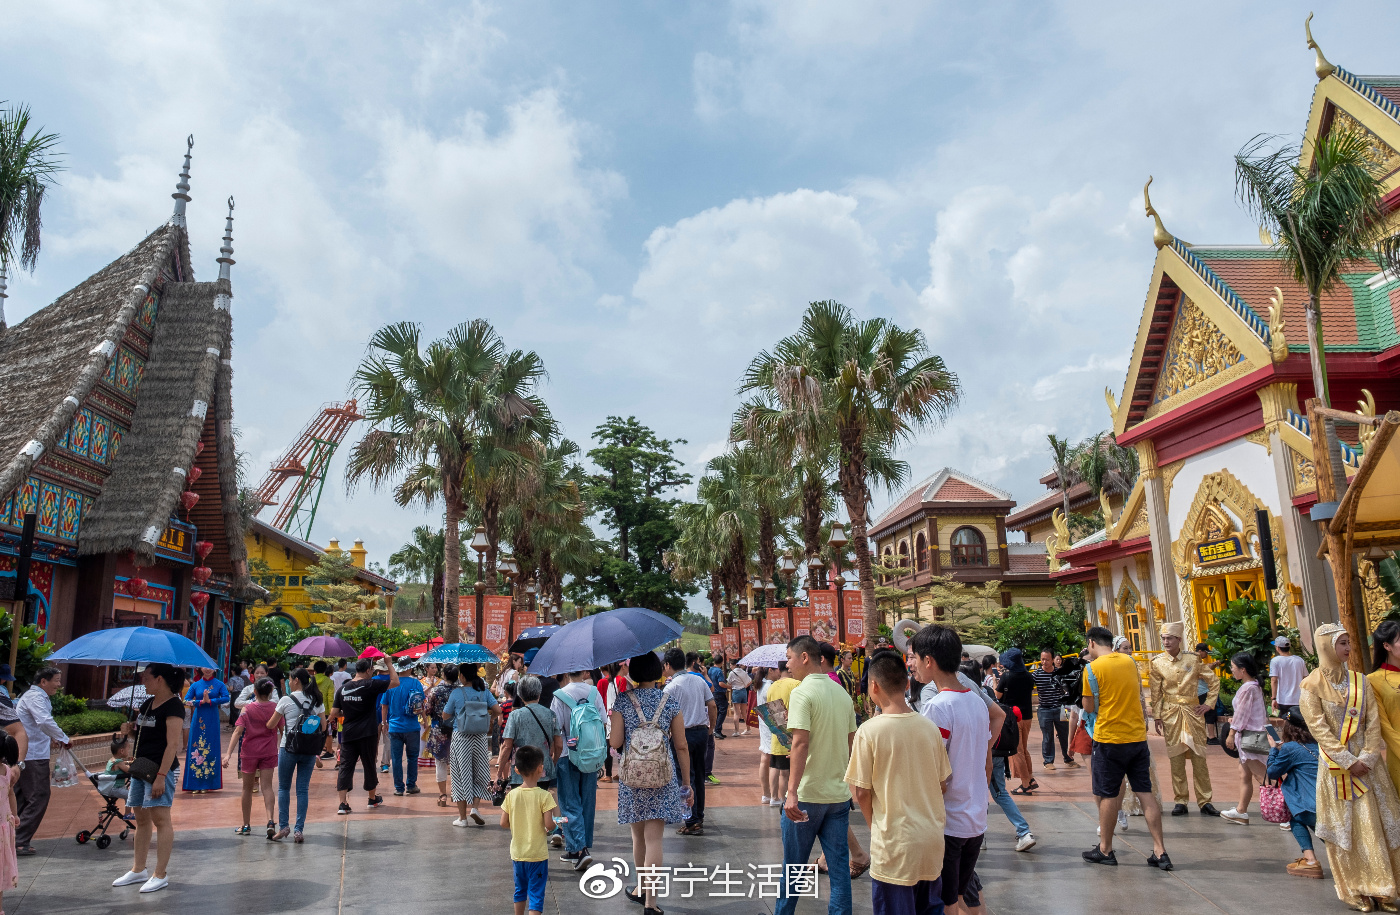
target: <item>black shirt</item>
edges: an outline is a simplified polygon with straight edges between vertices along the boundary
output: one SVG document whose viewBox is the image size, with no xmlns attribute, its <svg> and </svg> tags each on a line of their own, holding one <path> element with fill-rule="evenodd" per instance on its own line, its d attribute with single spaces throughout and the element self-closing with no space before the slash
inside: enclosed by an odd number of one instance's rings
<svg viewBox="0 0 1400 915">
<path fill-rule="evenodd" d="M 151 760 L 158 765 L 162 762 L 167 746 L 167 719 L 174 717 L 179 718 L 183 724 L 185 713 L 185 707 L 179 697 L 174 695 L 153 711 L 152 706 L 154 698 L 149 696 L 139 707 L 135 720 L 137 735 L 134 757 Z M 180 766 L 178 752 L 171 766 L 172 771 Z"/>
<path fill-rule="evenodd" d="M 1019 708 L 1023 721 L 1032 720 L 1032 696 L 1034 681 L 1027 670 L 1012 671 L 1008 670 L 1001 677 L 998 683 L 998 690 L 1001 694 L 1001 702 Z"/>
<path fill-rule="evenodd" d="M 346 681 L 337 694 L 332 707 L 342 710 L 344 717 L 342 732 L 343 739 L 349 740 L 370 738 L 377 735 L 379 721 L 378 700 L 389 688 L 389 679 L 357 679 Z"/>
</svg>

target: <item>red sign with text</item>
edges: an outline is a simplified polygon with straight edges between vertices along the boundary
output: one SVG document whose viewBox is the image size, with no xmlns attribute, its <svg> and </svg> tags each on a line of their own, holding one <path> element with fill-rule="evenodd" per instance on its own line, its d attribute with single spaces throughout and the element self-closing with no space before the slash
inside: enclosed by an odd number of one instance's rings
<svg viewBox="0 0 1400 915">
<path fill-rule="evenodd" d="M 763 623 L 764 644 L 786 644 L 789 640 L 788 612 L 786 608 L 775 607 L 767 609 Z"/>
<path fill-rule="evenodd" d="M 505 652 L 510 642 L 509 631 L 511 611 L 511 597 L 500 595 L 489 595 L 484 598 L 483 612 L 485 633 L 484 640 L 479 644 L 498 655 Z"/>
<path fill-rule="evenodd" d="M 809 590 L 809 595 L 811 618 L 811 634 L 821 642 L 830 642 L 837 641 L 837 613 L 836 592 L 832 590 Z"/>
<path fill-rule="evenodd" d="M 511 614 L 512 622 L 512 635 L 511 640 L 518 638 L 525 629 L 540 625 L 538 615 L 535 611 L 516 611 Z"/>
<path fill-rule="evenodd" d="M 709 634 L 709 648 L 712 655 L 721 652 L 724 646 L 724 635 L 717 633 Z"/>
<path fill-rule="evenodd" d="M 475 600 L 474 596 L 458 596 L 458 623 L 459 637 L 463 643 L 476 643 L 475 624 Z"/>
<path fill-rule="evenodd" d="M 793 626 L 792 637 L 810 634 L 812 625 L 812 609 L 809 607 L 799 607 L 793 607 Z"/>
<path fill-rule="evenodd" d="M 726 655 L 739 651 L 740 642 L 739 631 L 737 627 L 725 627 L 722 632 L 724 639 L 724 648 Z"/>
<path fill-rule="evenodd" d="M 738 657 L 729 659 L 734 663 L 757 648 L 760 643 L 759 638 L 759 621 L 752 619 L 738 621 L 740 644 Z"/>
<path fill-rule="evenodd" d="M 865 644 L 864 637 L 864 623 L 862 593 L 857 590 L 848 590 L 843 593 L 843 599 L 846 627 L 846 642 L 853 646 Z"/>
</svg>

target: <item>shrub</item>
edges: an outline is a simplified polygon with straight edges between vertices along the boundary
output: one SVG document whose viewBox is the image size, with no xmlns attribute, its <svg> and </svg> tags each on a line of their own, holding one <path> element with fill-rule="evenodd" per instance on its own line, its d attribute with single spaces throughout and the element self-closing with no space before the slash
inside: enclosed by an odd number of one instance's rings
<svg viewBox="0 0 1400 915">
<path fill-rule="evenodd" d="M 54 717 L 55 721 L 60 728 L 71 737 L 106 733 L 118 730 L 127 719 L 124 714 L 114 711 L 91 710 L 75 714 Z"/>
<path fill-rule="evenodd" d="M 52 713 L 55 717 L 77 715 L 89 710 L 86 700 L 72 696 L 60 689 L 51 698 Z"/>
<path fill-rule="evenodd" d="M 1241 599 L 1228 602 L 1225 610 L 1218 614 L 1207 630 L 1205 640 L 1210 647 L 1213 658 L 1222 662 L 1220 670 L 1222 684 L 1232 693 L 1239 685 L 1230 675 L 1230 660 L 1236 653 L 1247 652 L 1253 655 L 1261 669 L 1260 684 L 1267 695 L 1270 688 L 1267 670 L 1274 651 L 1272 644 L 1273 638 L 1267 606 L 1263 601 Z M 1289 637 L 1293 645 L 1301 645 L 1297 629 L 1279 628 L 1279 634 Z"/>
<path fill-rule="evenodd" d="M 1077 653 L 1085 643 L 1077 621 L 1070 614 L 1057 610 L 1036 610 L 1016 603 L 1007 610 L 1005 617 L 990 620 L 993 637 L 993 646 L 999 653 L 1015 646 L 1024 650 L 1029 661 L 1045 648 L 1051 648 L 1059 655 Z"/>
</svg>

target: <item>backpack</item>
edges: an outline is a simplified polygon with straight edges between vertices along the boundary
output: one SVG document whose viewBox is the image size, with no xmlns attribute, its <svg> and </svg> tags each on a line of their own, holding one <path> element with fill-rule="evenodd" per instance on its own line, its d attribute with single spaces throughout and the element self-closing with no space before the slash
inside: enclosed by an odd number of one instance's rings
<svg viewBox="0 0 1400 915">
<path fill-rule="evenodd" d="M 476 701 L 469 699 L 455 714 L 454 729 L 464 734 L 488 734 L 490 722 L 489 706 L 486 700 Z M 470 690 L 483 695 L 489 695 L 481 690 Z M 466 686 L 457 688 L 467 690 Z"/>
<path fill-rule="evenodd" d="M 287 735 L 286 748 L 289 753 L 297 755 L 312 755 L 321 753 L 325 744 L 325 735 L 321 728 L 321 717 L 313 714 L 313 704 L 308 699 L 305 708 L 298 703 L 298 707 L 302 714 L 299 726 Z"/>
<path fill-rule="evenodd" d="M 405 714 L 410 717 L 421 717 L 424 709 L 424 694 L 419 691 L 411 692 L 406 704 Z"/>
<path fill-rule="evenodd" d="M 621 757 L 619 771 L 620 782 L 631 789 L 654 789 L 668 786 L 674 777 L 673 763 L 659 723 L 665 704 L 664 695 L 659 702 L 654 718 L 648 722 L 643 715 L 640 704 L 634 692 L 629 692 L 628 697 L 641 722 L 630 735 Z"/>
<path fill-rule="evenodd" d="M 601 768 L 608 755 L 608 749 L 603 721 L 590 697 L 576 702 L 560 689 L 554 696 L 570 709 L 568 758 L 573 767 L 584 773 L 592 773 Z"/>
<path fill-rule="evenodd" d="M 1006 714 L 1001 731 L 992 748 L 992 757 L 1011 758 L 1018 752 L 1020 740 L 1019 723 L 1020 719 L 1018 710 L 1013 706 L 1009 706 L 1003 703 L 997 704 Z"/>
</svg>

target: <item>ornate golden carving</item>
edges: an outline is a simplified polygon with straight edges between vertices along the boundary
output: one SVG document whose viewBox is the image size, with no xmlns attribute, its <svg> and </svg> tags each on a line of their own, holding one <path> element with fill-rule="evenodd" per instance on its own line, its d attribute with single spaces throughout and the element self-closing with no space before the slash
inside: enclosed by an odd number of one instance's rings
<svg viewBox="0 0 1400 915">
<path fill-rule="evenodd" d="M 1361 590 L 1370 630 L 1374 630 L 1391 610 L 1390 600 L 1380 584 L 1376 565 L 1362 555 L 1358 559 L 1358 572 L 1363 585 Z"/>
<path fill-rule="evenodd" d="M 1382 174 L 1388 174 L 1400 167 L 1400 154 L 1346 111 L 1334 105 L 1330 131 L 1340 131 L 1357 134 L 1365 138 L 1370 148 L 1371 153 L 1376 162 L 1380 163 Z"/>
<path fill-rule="evenodd" d="M 1367 389 L 1361 389 L 1365 399 L 1358 402 L 1359 408 L 1356 412 L 1360 415 L 1366 417 L 1375 417 L 1376 413 L 1374 395 Z M 1378 427 L 1365 425 L 1360 425 L 1358 429 L 1360 444 L 1364 450 L 1376 433 Z"/>
<path fill-rule="evenodd" d="M 1166 230 L 1159 215 L 1151 203 L 1149 193 L 1149 188 L 1154 178 L 1150 175 L 1143 189 L 1144 196 L 1145 214 L 1153 218 L 1155 223 L 1153 234 L 1153 241 L 1156 248 L 1160 250 L 1172 243 L 1174 236 Z"/>
<path fill-rule="evenodd" d="M 1116 418 L 1118 410 L 1118 404 L 1110 388 L 1106 386 L 1104 390 L 1105 399 L 1109 410 L 1111 422 L 1116 422 Z"/>
<path fill-rule="evenodd" d="M 1165 621 L 1166 615 L 1164 602 L 1152 597 L 1151 602 L 1154 612 L 1154 616 L 1157 621 Z"/>
<path fill-rule="evenodd" d="M 1172 486 L 1175 477 L 1184 466 L 1184 460 L 1179 460 L 1163 466 L 1161 469 L 1164 498 L 1165 504 L 1169 507 L 1171 498 Z"/>
<path fill-rule="evenodd" d="M 1148 535 L 1150 531 L 1148 513 L 1145 504 L 1140 510 L 1130 526 L 1124 534 L 1122 540 L 1128 540 L 1136 539 Z M 1145 560 L 1145 557 L 1139 556 Z"/>
<path fill-rule="evenodd" d="M 1256 394 L 1260 398 L 1265 428 L 1270 431 L 1275 424 L 1286 422 L 1288 410 L 1298 412 L 1297 383 L 1277 382 L 1256 390 Z"/>
<path fill-rule="evenodd" d="M 1259 538 L 1255 510 L 1268 507 L 1226 469 L 1205 475 L 1186 515 L 1179 537 L 1172 545 L 1172 558 L 1178 575 L 1186 580 L 1198 571 L 1193 550 L 1200 543 L 1216 540 L 1238 533 L 1251 559 L 1240 567 L 1259 566 Z M 1285 542 L 1281 521 L 1270 512 L 1270 526 L 1281 575 L 1284 564 Z M 1218 574 L 1224 570 L 1212 568 L 1210 574 Z"/>
<path fill-rule="evenodd" d="M 1244 357 L 1233 343 L 1202 311 L 1195 303 L 1183 294 L 1167 345 L 1163 365 L 1154 394 L 1154 404 L 1160 403 L 1243 362 Z"/>
<path fill-rule="evenodd" d="M 1144 479 L 1156 479 L 1159 475 L 1160 469 L 1157 463 L 1157 456 L 1155 446 L 1149 438 L 1137 442 L 1134 446 L 1139 458 L 1140 474 Z"/>
<path fill-rule="evenodd" d="M 1098 496 L 1100 505 L 1100 509 L 1104 524 L 1104 528 L 1106 532 L 1111 528 L 1113 521 L 1113 512 L 1108 493 L 1106 489 L 1101 488 Z"/>
<path fill-rule="evenodd" d="M 1328 62 L 1320 48 L 1313 38 L 1310 29 L 1310 22 L 1314 15 L 1310 12 L 1305 23 L 1305 32 L 1307 40 L 1307 47 L 1316 51 L 1315 66 L 1315 73 L 1320 81 L 1335 72 L 1335 66 Z"/>
<path fill-rule="evenodd" d="M 1270 432 L 1266 429 L 1260 429 L 1246 434 L 1245 439 L 1250 442 L 1263 446 L 1270 455 L 1272 452 Z"/>
<path fill-rule="evenodd" d="M 1316 473 L 1314 463 L 1309 459 L 1297 453 L 1290 446 L 1289 451 L 1291 462 L 1293 494 L 1295 496 L 1316 490 Z"/>
<path fill-rule="evenodd" d="M 1283 316 L 1283 296 L 1279 287 L 1274 287 L 1275 295 L 1270 299 L 1269 314 L 1271 361 L 1276 364 L 1281 362 L 1288 357 L 1288 349 L 1285 337 L 1286 322 Z"/>
</svg>

